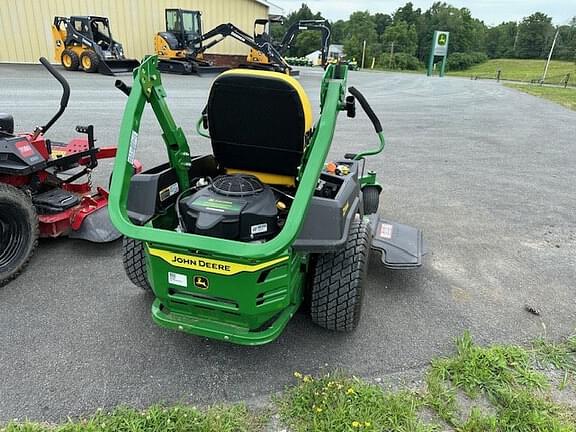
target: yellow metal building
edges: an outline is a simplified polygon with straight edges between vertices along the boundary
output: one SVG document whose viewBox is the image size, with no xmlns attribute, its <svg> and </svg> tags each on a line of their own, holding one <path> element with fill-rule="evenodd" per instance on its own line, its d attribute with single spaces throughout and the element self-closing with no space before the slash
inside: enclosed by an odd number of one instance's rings
<svg viewBox="0 0 576 432">
<path fill-rule="evenodd" d="M 252 35 L 254 19 L 265 18 L 269 15 L 269 4 L 263 0 L 0 0 L 0 62 L 19 63 L 37 63 L 39 57 L 43 56 L 53 61 L 54 49 L 52 45 L 51 26 L 54 16 L 92 15 L 109 17 L 113 39 L 122 43 L 127 57 L 141 59 L 144 55 L 153 53 L 153 36 L 165 27 L 164 8 L 178 8 L 202 11 L 203 30 L 206 31 L 221 23 L 231 22 Z M 247 54 L 249 48 L 229 38 L 206 52 L 217 54 Z"/>
</svg>

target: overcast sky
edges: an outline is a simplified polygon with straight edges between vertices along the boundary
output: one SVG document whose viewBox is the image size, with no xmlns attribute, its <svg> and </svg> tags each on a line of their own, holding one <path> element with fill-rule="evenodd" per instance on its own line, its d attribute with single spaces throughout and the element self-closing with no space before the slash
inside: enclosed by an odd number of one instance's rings
<svg viewBox="0 0 576 432">
<path fill-rule="evenodd" d="M 516 21 L 537 11 L 543 12 L 552 17 L 554 24 L 567 24 L 572 17 L 576 16 L 576 0 L 446 0 L 446 2 L 456 7 L 467 7 L 471 12 L 473 17 L 483 20 L 488 25 L 495 25 L 505 21 Z M 352 12 L 360 10 L 368 10 L 372 13 L 380 12 L 389 14 L 405 4 L 408 0 L 270 0 L 270 2 L 283 8 L 286 14 L 298 9 L 302 3 L 306 3 L 314 12 L 320 11 L 329 20 L 347 19 Z M 433 4 L 434 0 L 411 0 L 416 8 L 420 8 L 424 11 Z"/>
</svg>

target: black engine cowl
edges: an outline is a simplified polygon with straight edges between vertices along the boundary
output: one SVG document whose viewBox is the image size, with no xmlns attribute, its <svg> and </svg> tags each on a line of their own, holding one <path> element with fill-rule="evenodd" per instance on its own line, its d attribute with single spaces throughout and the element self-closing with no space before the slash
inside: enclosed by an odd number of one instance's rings
<svg viewBox="0 0 576 432">
<path fill-rule="evenodd" d="M 254 176 L 236 174 L 219 176 L 208 186 L 180 200 L 179 207 L 181 222 L 186 232 L 212 237 L 244 241 L 266 240 L 274 236 L 278 231 L 278 223 L 275 193 L 268 187 L 264 185 Z"/>
</svg>

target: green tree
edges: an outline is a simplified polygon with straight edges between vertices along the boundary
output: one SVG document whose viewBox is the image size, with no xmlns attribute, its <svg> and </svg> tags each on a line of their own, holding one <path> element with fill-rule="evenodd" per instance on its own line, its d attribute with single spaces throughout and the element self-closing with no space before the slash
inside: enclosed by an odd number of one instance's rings
<svg viewBox="0 0 576 432">
<path fill-rule="evenodd" d="M 554 35 L 554 28 L 551 23 L 552 19 L 542 12 L 537 12 L 525 18 L 524 18 L 518 29 L 518 38 L 516 48 L 516 55 L 520 58 L 544 58 L 547 54 Z"/>
<path fill-rule="evenodd" d="M 331 42 L 337 44 L 343 44 L 343 43 L 347 36 L 347 21 L 339 20 L 331 24 Z"/>
<path fill-rule="evenodd" d="M 475 52 L 486 52 L 486 36 L 487 28 L 483 22 L 472 17 L 470 11 L 466 8 L 459 9 L 442 2 L 436 2 L 423 15 L 424 25 L 422 30 L 419 34 L 418 55 L 422 61 L 428 56 L 434 31 L 437 30 L 450 31 L 449 53 L 456 52 L 468 53 Z"/>
<path fill-rule="evenodd" d="M 416 27 L 414 24 L 409 24 L 403 21 L 396 21 L 394 24 L 386 28 L 382 41 L 386 50 L 393 45 L 393 51 L 404 53 L 415 56 L 418 42 L 417 36 Z"/>
<path fill-rule="evenodd" d="M 515 56 L 515 49 L 514 47 L 518 28 L 517 22 L 504 22 L 497 26 L 488 29 L 486 35 L 486 53 L 491 58 L 510 58 Z"/>
<path fill-rule="evenodd" d="M 576 61 L 576 26 L 566 25 L 558 27 L 559 33 L 555 50 L 552 58 L 572 61 Z"/>
<path fill-rule="evenodd" d="M 376 24 L 373 16 L 367 11 L 358 11 L 351 14 L 350 18 L 347 25 L 347 36 L 344 42 L 344 51 L 349 59 L 355 58 L 360 62 L 362 57 L 363 43 L 366 40 L 366 65 L 369 65 L 373 57 L 378 57 L 381 52 L 381 47 L 378 41 L 378 35 L 376 29 Z"/>
<path fill-rule="evenodd" d="M 374 16 L 374 20 L 376 25 L 376 29 L 377 33 L 380 38 L 382 37 L 387 27 L 391 25 L 393 21 L 392 17 L 390 15 L 381 13 L 376 13 Z"/>
<path fill-rule="evenodd" d="M 393 19 L 395 23 L 402 21 L 408 23 L 406 24 L 411 24 L 416 25 L 421 17 L 422 13 L 420 8 L 414 9 L 412 2 L 407 2 L 404 6 L 397 9 L 393 15 Z"/>
</svg>

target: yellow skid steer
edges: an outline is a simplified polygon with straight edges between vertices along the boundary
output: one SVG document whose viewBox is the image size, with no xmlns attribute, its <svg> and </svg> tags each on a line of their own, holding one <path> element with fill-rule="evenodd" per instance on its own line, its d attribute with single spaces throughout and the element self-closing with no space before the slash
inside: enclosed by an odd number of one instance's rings
<svg viewBox="0 0 576 432">
<path fill-rule="evenodd" d="M 54 59 L 62 64 L 66 70 L 77 70 L 81 69 L 89 73 L 97 72 L 107 75 L 113 75 L 120 73 L 130 72 L 141 64 L 136 59 L 127 59 L 124 54 L 122 45 L 116 41 L 112 37 L 108 18 L 95 16 L 78 16 L 66 17 L 56 16 L 53 21 L 52 30 L 55 51 Z"/>
</svg>

